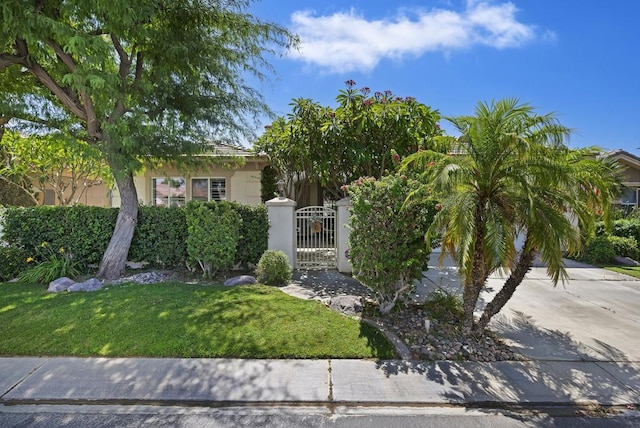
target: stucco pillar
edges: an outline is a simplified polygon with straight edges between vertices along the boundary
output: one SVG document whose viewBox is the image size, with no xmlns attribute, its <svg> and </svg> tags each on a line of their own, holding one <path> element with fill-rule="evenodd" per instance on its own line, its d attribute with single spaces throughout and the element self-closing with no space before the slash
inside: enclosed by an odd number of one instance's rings
<svg viewBox="0 0 640 428">
<path fill-rule="evenodd" d="M 296 255 L 295 212 L 296 202 L 284 197 L 277 197 L 266 202 L 270 227 L 268 239 L 268 249 L 273 250 L 281 250 L 286 254 L 292 267 L 296 269 Z"/>
<path fill-rule="evenodd" d="M 352 273 L 352 267 L 348 255 L 350 226 L 350 214 L 351 202 L 350 198 L 344 198 L 336 202 L 337 211 L 336 216 L 337 238 L 336 236 L 337 262 L 337 268 L 339 272 L 346 273 Z"/>
</svg>

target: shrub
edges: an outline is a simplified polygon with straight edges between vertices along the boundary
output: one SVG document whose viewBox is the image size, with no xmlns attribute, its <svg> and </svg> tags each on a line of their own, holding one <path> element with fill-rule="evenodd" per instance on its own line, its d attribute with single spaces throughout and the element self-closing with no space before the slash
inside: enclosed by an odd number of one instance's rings
<svg viewBox="0 0 640 428">
<path fill-rule="evenodd" d="M 187 227 L 184 208 L 175 207 L 166 207 L 144 206 L 140 209 L 136 227 L 128 257 L 132 261 L 145 261 L 154 265 L 171 266 L 184 266 L 188 256 L 187 251 Z M 108 235 L 111 236 L 112 229 Z"/>
<path fill-rule="evenodd" d="M 99 264 L 111 238 L 118 212 L 118 208 L 91 207 L 78 205 L 69 207 L 40 206 L 27 208 L 15 207 L 7 208 L 3 213 L 4 234 L 3 238 L 15 248 L 35 248 L 42 242 L 48 242 L 54 248 L 64 247 L 80 264 Z M 139 211 L 138 220 L 128 256 L 130 261 L 145 261 L 155 265 L 170 266 L 183 266 L 188 259 L 187 244 L 187 225 L 185 217 L 185 208 L 169 207 L 142 206 Z M 268 230 L 269 226 L 266 206 L 250 206 L 226 202 L 240 217 L 240 238 L 237 243 L 234 263 L 239 264 L 246 268 L 256 264 L 263 252 L 267 249 Z"/>
<path fill-rule="evenodd" d="M 615 251 L 611 242 L 607 236 L 597 236 L 590 241 L 586 247 L 583 255 L 578 259 L 590 264 L 606 264 L 612 262 L 616 257 Z"/>
<path fill-rule="evenodd" d="M 403 176 L 396 175 L 384 177 L 380 180 L 369 178 L 360 179 L 347 187 L 352 203 L 350 225 L 349 254 L 356 278 L 375 292 L 380 313 L 389 313 L 398 299 L 413 289 L 413 281 L 420 278 L 427 265 L 430 249 L 425 245 L 424 236 L 436 212 L 436 205 L 434 201 L 429 201 L 418 204 L 405 204 L 408 195 L 418 188 L 418 183 Z"/>
<path fill-rule="evenodd" d="M 4 246 L 0 245 L 0 282 L 6 282 L 19 276 L 19 274 L 26 270 L 28 266 L 27 258 L 29 257 L 29 252 L 22 248 L 11 246 Z"/>
<path fill-rule="evenodd" d="M 60 277 L 76 277 L 80 272 L 77 268 L 78 263 L 73 260 L 73 256 L 65 251 L 64 247 L 60 247 L 56 251 L 46 242 L 42 242 L 35 252 L 39 253 L 34 257 L 29 257 L 26 259 L 27 263 L 35 263 L 35 266 L 31 267 L 19 275 L 20 282 L 46 284 Z"/>
<path fill-rule="evenodd" d="M 614 222 L 612 234 L 619 237 L 634 238 L 636 242 L 640 242 L 640 220 L 636 219 L 621 219 Z"/>
<path fill-rule="evenodd" d="M 252 206 L 244 205 L 234 202 L 229 202 L 230 206 L 239 214 L 242 220 L 240 227 L 240 236 L 237 246 L 235 264 L 239 264 L 246 269 L 256 265 L 263 253 L 267 250 L 269 225 L 267 209 L 265 205 Z"/>
<path fill-rule="evenodd" d="M 624 257 L 628 257 L 636 261 L 638 257 L 638 244 L 635 238 L 631 237 L 609 236 L 608 239 L 611 244 L 616 255 Z"/>
<path fill-rule="evenodd" d="M 240 225 L 242 220 L 228 202 L 220 202 L 204 203 L 197 201 L 190 201 L 186 207 L 185 215 L 188 233 L 187 240 L 187 250 L 190 263 L 197 263 L 202 270 L 204 275 L 208 277 L 214 276 L 220 270 L 229 269 L 235 259 L 236 249 L 239 238 Z"/>
<path fill-rule="evenodd" d="M 287 256 L 282 250 L 267 250 L 261 257 L 256 268 L 256 272 L 257 280 L 264 284 L 278 286 L 286 283 L 292 278 L 292 269 Z"/>
</svg>

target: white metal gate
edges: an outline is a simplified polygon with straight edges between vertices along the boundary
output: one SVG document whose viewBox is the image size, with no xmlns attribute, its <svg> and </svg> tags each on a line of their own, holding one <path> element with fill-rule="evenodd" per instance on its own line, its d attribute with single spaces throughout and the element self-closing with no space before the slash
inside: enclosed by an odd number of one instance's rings
<svg viewBox="0 0 640 428">
<path fill-rule="evenodd" d="M 295 214 L 296 228 L 296 264 L 298 269 L 335 269 L 337 265 L 336 236 L 336 211 L 331 208 L 320 206 L 310 206 L 296 210 Z"/>
</svg>

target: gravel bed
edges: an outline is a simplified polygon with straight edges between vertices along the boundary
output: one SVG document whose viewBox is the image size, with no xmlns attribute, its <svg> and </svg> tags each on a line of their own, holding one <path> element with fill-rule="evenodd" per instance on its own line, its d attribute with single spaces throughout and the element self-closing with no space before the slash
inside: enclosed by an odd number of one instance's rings
<svg viewBox="0 0 640 428">
<path fill-rule="evenodd" d="M 409 348 L 413 359 L 418 360 L 437 361 L 444 360 L 491 362 L 500 361 L 514 361 L 524 359 L 521 355 L 514 352 L 496 336 L 491 332 L 487 330 L 485 335 L 479 338 L 472 337 L 468 339 L 461 334 L 454 320 L 439 321 L 432 318 L 428 310 L 418 305 L 409 304 L 401 310 L 383 317 L 370 317 L 398 336 Z M 429 330 L 427 331 L 425 320 L 428 320 Z"/>
</svg>

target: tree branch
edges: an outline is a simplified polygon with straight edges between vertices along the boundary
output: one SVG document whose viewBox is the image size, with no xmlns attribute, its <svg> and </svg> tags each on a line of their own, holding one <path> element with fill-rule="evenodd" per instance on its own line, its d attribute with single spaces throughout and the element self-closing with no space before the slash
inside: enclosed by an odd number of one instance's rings
<svg viewBox="0 0 640 428">
<path fill-rule="evenodd" d="M 63 50 L 58 43 L 53 40 L 49 39 L 46 42 L 53 50 L 70 72 L 74 72 L 76 68 L 76 64 L 72 57 Z"/>
<path fill-rule="evenodd" d="M 85 110 L 79 103 L 76 97 L 68 92 L 56 82 L 40 64 L 32 58 L 27 60 L 29 53 L 27 45 L 25 40 L 19 39 L 16 42 L 16 48 L 18 52 L 25 60 L 25 65 L 38 81 L 52 92 L 52 94 L 58 98 L 62 104 L 68 108 L 72 113 L 82 120 L 87 120 L 87 115 Z"/>
<path fill-rule="evenodd" d="M 0 56 L 0 71 L 1 71 L 8 67 L 13 65 L 20 64 L 26 67 L 26 59 L 20 56 L 8 54 L 3 52 Z"/>
</svg>

